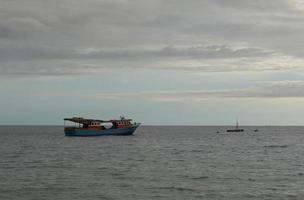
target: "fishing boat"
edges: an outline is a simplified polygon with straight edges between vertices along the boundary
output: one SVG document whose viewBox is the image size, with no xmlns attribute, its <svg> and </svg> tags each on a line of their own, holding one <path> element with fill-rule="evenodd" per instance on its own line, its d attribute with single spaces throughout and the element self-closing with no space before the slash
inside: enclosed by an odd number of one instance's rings
<svg viewBox="0 0 304 200">
<path fill-rule="evenodd" d="M 240 129 L 238 124 L 238 120 L 236 123 L 236 125 L 234 129 L 228 129 L 225 131 L 230 132 L 243 132 L 244 130 L 245 129 Z"/>
<path fill-rule="evenodd" d="M 132 122 L 132 119 L 127 119 L 123 117 L 120 117 L 120 119 L 107 120 L 91 119 L 87 119 L 80 117 L 73 117 L 71 118 L 65 118 L 64 121 L 64 131 L 66 136 L 93 136 L 114 135 L 132 135 L 135 131 L 140 125 L 140 123 Z M 66 121 L 74 122 L 76 124 L 73 126 L 66 126 Z"/>
</svg>

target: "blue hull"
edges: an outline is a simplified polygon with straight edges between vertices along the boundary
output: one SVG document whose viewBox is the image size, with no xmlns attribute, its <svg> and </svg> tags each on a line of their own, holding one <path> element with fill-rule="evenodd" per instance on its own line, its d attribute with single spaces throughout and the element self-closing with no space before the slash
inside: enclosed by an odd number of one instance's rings
<svg viewBox="0 0 304 200">
<path fill-rule="evenodd" d="M 104 130 L 85 129 L 83 128 L 68 127 L 64 129 L 65 135 L 68 136 L 96 136 L 115 135 L 124 135 L 122 136 L 132 135 L 135 131 L 137 127 L 138 129 L 139 124 L 136 124 L 138 125 L 128 128 L 112 128 Z"/>
</svg>

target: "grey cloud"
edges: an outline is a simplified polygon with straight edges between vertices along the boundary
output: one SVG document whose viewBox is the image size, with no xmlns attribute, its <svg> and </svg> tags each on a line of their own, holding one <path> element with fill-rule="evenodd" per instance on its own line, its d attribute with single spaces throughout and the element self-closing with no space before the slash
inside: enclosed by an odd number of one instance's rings
<svg viewBox="0 0 304 200">
<path fill-rule="evenodd" d="M 62 74 L 66 71 L 70 71 L 74 67 L 79 74 L 83 73 L 87 73 L 87 66 L 91 66 L 90 69 L 94 69 L 97 72 L 107 67 L 114 69 L 119 69 L 123 67 L 135 68 L 142 67 L 140 68 L 157 69 L 189 70 L 214 71 L 257 70 L 257 69 L 240 68 L 232 67 L 220 67 L 220 60 L 240 58 L 251 58 L 268 57 L 272 55 L 272 52 L 263 49 L 255 48 L 237 47 L 232 47 L 224 45 L 218 45 L 206 46 L 202 45 L 177 47 L 178 46 L 170 46 L 154 49 L 115 49 L 110 50 L 94 49 L 76 49 L 63 48 L 59 49 L 46 46 L 29 45 L 19 46 L 17 43 L 13 44 L 2 45 L 0 48 L 0 67 L 2 75 L 9 74 L 39 75 L 43 73 L 36 73 L 41 71 L 45 74 L 50 73 L 50 75 L 55 73 Z M 178 66 L 178 60 L 203 60 L 217 60 L 217 68 L 209 65 L 192 67 L 187 66 Z M 167 64 L 155 63 L 158 60 L 164 60 L 176 63 L 174 67 Z M 146 60 L 153 64 L 145 64 Z M 36 66 L 36 70 L 31 69 Z M 124 61 L 124 65 L 120 64 Z"/>
<path fill-rule="evenodd" d="M 128 59 L 140 58 L 144 59 L 149 57 L 154 59 L 170 57 L 179 58 L 208 59 L 212 59 L 216 58 L 221 59 L 229 58 L 252 57 L 263 57 L 267 56 L 271 54 L 271 52 L 262 49 L 256 48 L 246 48 L 234 49 L 228 46 L 223 45 L 221 46 L 203 46 L 199 46 L 189 47 L 180 47 L 168 46 L 163 48 L 150 50 L 141 49 L 135 50 L 137 49 L 117 50 L 107 51 L 101 50 L 97 50 L 91 53 L 84 54 L 79 56 L 86 58 L 115 59 L 130 58 Z"/>
<path fill-rule="evenodd" d="M 183 56 L 194 57 L 200 59 L 208 59 L 219 58 L 217 59 L 226 58 L 230 58 L 251 57 L 262 57 L 267 56 L 271 53 L 262 49 L 254 48 L 245 48 L 235 49 L 235 50 L 228 46 L 224 45 L 218 46 L 219 45 L 215 45 L 211 46 L 199 46 L 187 48 L 181 48 L 181 49 L 170 46 L 165 48 L 160 52 L 160 56 L 166 56 L 185 57 Z"/>
<path fill-rule="evenodd" d="M 26 61 L 35 66 L 40 66 L 43 71 L 53 73 L 53 68 L 64 71 L 69 71 L 63 67 L 72 66 L 81 71 L 81 66 L 93 66 L 97 69 L 107 67 L 122 67 L 149 66 L 153 63 L 161 68 L 172 69 L 180 68 L 192 70 L 190 65 L 177 63 L 183 60 L 195 62 L 199 60 L 217 71 L 243 70 L 258 70 L 252 65 L 251 58 L 263 59 L 280 55 L 304 59 L 304 51 L 302 46 L 304 29 L 304 17 L 301 10 L 295 8 L 289 0 L 254 1 L 244 0 L 205 0 L 201 1 L 193 0 L 186 1 L 178 0 L 90 0 L 86 1 L 72 0 L 60 0 L 46 1 L 30 0 L 26 1 L 18 0 L 2 1 L 0 3 L 0 69 L 3 73 L 10 66 L 10 73 L 26 71 L 26 67 L 20 68 L 19 62 Z M 222 59 L 234 59 L 234 65 L 241 62 L 242 66 L 223 65 Z M 81 53 L 82 50 L 92 48 L 96 51 Z M 281 69 L 285 66 L 277 67 L 273 64 L 267 68 Z M 218 68 L 212 60 L 220 59 Z M 176 62 L 176 66 L 168 65 L 168 62 Z"/>
<path fill-rule="evenodd" d="M 123 98 L 128 99 L 141 99 L 149 101 L 198 101 L 213 98 L 304 98 L 304 81 L 282 81 L 280 82 L 275 82 L 264 85 L 258 87 L 254 87 L 236 90 L 209 91 L 157 91 L 145 92 L 123 93 L 110 93 L 96 94 L 97 98 L 108 99 L 119 99 Z"/>
<path fill-rule="evenodd" d="M 37 61 L 41 60 L 58 59 L 69 59 L 71 56 L 70 50 L 69 52 L 68 49 L 57 49 L 55 48 L 42 46 L 28 45 L 21 46 L 16 44 L 11 44 L 7 45 L 2 45 L 0 48 L 0 57 L 2 62 L 5 61 Z"/>
<path fill-rule="evenodd" d="M 113 49 L 109 50 L 97 49 L 78 49 L 59 48 L 59 49 L 47 46 L 27 45 L 21 46 L 17 44 L 10 44 L 8 45 L 4 45 L 0 47 L 0 58 L 3 60 L 26 60 L 30 59 L 34 60 L 49 59 L 98 59 L 109 59 L 107 60 L 126 59 L 151 58 L 156 59 L 160 57 L 170 57 L 183 58 L 187 57 L 197 59 L 211 59 L 216 58 L 221 59 L 230 58 L 253 57 L 265 57 L 271 55 L 272 52 L 262 49 L 249 47 L 235 48 L 224 45 L 219 45 L 205 46 L 201 45 L 189 47 L 180 47 L 170 46 L 154 49 Z"/>
<path fill-rule="evenodd" d="M 1 79 L 6 78 L 26 76 L 26 77 L 41 76 L 52 76 L 75 75 L 79 76 L 80 75 L 95 74 L 99 70 L 103 70 L 93 65 L 80 64 L 76 62 L 69 61 L 67 62 L 61 62 L 60 66 L 55 58 L 54 60 L 40 60 L 33 62 L 30 60 L 24 60 L 12 62 L 5 62 L 1 63 L 0 70 L 0 75 Z"/>
<path fill-rule="evenodd" d="M 33 18 L 11 18 L 3 22 L 2 20 L 0 23 L 0 38 L 9 39 L 15 39 L 22 38 L 24 39 L 30 36 L 33 36 L 33 34 L 37 34 L 46 30 L 49 28 L 38 20 Z"/>
</svg>

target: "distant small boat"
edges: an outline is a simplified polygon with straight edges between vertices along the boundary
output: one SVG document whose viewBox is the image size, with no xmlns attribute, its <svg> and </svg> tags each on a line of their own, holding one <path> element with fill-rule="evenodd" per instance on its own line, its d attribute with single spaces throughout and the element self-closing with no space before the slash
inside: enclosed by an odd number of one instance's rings
<svg viewBox="0 0 304 200">
<path fill-rule="evenodd" d="M 124 117 L 120 117 L 120 119 L 107 120 L 91 119 L 87 119 L 80 117 L 74 117 L 72 118 L 65 118 L 64 121 L 70 121 L 75 123 L 79 125 L 78 126 L 68 127 L 64 126 L 64 131 L 66 136 L 93 136 L 114 135 L 132 135 L 137 128 L 139 127 L 140 123 L 132 123 L 132 119 L 125 119 Z M 112 125 L 111 126 L 107 128 L 107 127 L 103 125 L 104 123 L 108 124 Z"/>
<path fill-rule="evenodd" d="M 244 130 L 245 129 L 240 129 L 238 125 L 238 121 L 237 120 L 235 129 L 228 129 L 225 131 L 230 132 L 243 132 Z"/>
<path fill-rule="evenodd" d="M 258 129 L 255 129 L 254 132 L 258 132 Z"/>
</svg>

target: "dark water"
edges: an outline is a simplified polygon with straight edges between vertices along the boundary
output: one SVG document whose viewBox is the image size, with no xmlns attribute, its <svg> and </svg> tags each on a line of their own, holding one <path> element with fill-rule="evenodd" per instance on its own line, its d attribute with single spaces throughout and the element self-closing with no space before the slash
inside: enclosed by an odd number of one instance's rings
<svg viewBox="0 0 304 200">
<path fill-rule="evenodd" d="M 244 127 L 246 131 L 242 133 L 216 133 L 217 129 L 223 131 L 226 127 L 184 127 L 140 127 L 134 136 L 112 136 L 83 138 L 71 137 L 64 137 L 62 127 L 0 127 L 0 199 L 8 200 L 45 199 L 74 199 L 78 200 L 89 199 L 117 199 L 128 200 L 157 199 L 237 199 L 241 200 L 254 199 L 304 199 L 304 127 L 258 127 L 259 133 L 252 132 L 257 127 Z"/>
</svg>

